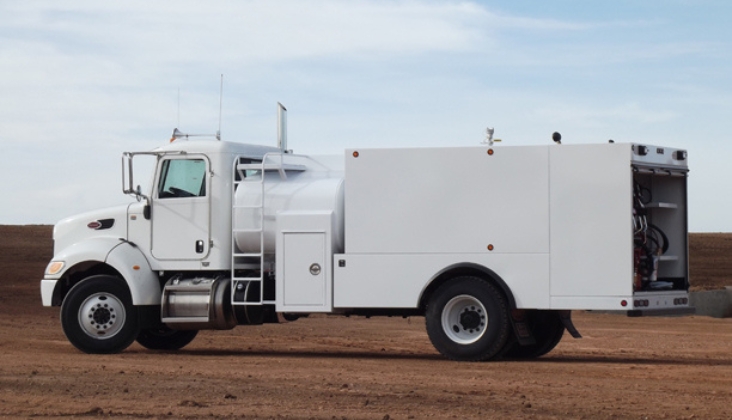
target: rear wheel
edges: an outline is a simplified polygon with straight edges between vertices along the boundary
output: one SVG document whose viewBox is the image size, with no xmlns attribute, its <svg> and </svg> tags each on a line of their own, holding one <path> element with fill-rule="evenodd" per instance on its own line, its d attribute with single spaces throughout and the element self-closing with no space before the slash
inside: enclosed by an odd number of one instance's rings
<svg viewBox="0 0 732 420">
<path fill-rule="evenodd" d="M 197 336 L 198 330 L 174 330 L 162 325 L 161 327 L 141 330 L 135 340 L 142 346 L 152 350 L 178 350 L 189 344 Z"/>
<path fill-rule="evenodd" d="M 75 285 L 65 297 L 61 309 L 61 321 L 64 333 L 72 344 L 80 350 L 87 353 L 114 353 L 122 351 L 134 341 L 138 333 L 137 313 L 132 304 L 130 293 L 125 283 L 117 277 L 106 275 L 96 275 L 83 280 Z"/>
<path fill-rule="evenodd" d="M 542 310 L 536 310 L 527 312 L 529 327 L 535 339 L 536 343 L 531 345 L 522 346 L 516 342 L 511 345 L 504 354 L 504 358 L 515 359 L 526 359 L 537 358 L 546 354 L 555 348 L 557 344 L 561 341 L 565 328 L 558 311 Z"/>
<path fill-rule="evenodd" d="M 489 283 L 477 277 L 464 276 L 456 278 L 437 289 L 428 304 L 426 312 L 426 328 L 431 341 L 440 353 L 452 360 L 478 361 L 491 359 L 497 355 L 504 346 L 509 336 L 508 306 L 502 293 Z"/>
</svg>

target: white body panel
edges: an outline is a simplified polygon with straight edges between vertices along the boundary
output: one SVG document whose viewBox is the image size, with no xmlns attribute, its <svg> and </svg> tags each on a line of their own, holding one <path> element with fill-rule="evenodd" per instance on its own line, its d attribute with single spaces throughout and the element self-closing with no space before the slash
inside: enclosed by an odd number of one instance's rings
<svg viewBox="0 0 732 420">
<path fill-rule="evenodd" d="M 610 144 L 606 145 L 563 145 L 550 148 L 550 168 L 549 177 L 551 181 L 550 209 L 551 217 L 551 294 L 553 302 L 561 303 L 563 297 L 627 297 L 633 294 L 632 277 L 633 273 L 632 178 L 630 145 Z M 617 305 L 621 299 L 615 299 Z"/>
<path fill-rule="evenodd" d="M 506 281 L 513 292 L 518 308 L 549 308 L 549 254 L 452 254 L 448 253 L 434 254 L 425 253 L 421 254 L 338 254 L 334 255 L 334 307 L 339 308 L 372 308 L 377 307 L 400 308 L 417 308 L 425 289 L 436 276 L 449 267 L 470 263 L 489 268 Z M 341 259 L 345 267 L 340 266 Z"/>
<path fill-rule="evenodd" d="M 346 153 L 346 252 L 350 254 L 379 253 L 489 253 L 488 245 L 492 245 L 495 253 L 547 253 L 549 249 L 549 210 L 548 151 L 547 147 L 516 147 L 496 149 L 492 156 L 487 153 L 488 147 L 471 148 L 377 149 L 358 150 L 358 157 L 353 157 L 353 150 Z"/>
</svg>

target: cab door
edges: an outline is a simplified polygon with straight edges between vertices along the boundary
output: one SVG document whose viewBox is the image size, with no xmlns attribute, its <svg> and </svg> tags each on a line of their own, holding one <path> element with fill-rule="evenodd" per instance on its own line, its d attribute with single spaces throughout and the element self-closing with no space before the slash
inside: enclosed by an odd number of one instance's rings
<svg viewBox="0 0 732 420">
<path fill-rule="evenodd" d="M 159 161 L 151 214 L 152 228 L 152 256 L 159 260 L 200 260 L 208 257 L 210 246 L 210 163 L 204 155 L 186 155 L 184 156 L 165 156 Z"/>
</svg>

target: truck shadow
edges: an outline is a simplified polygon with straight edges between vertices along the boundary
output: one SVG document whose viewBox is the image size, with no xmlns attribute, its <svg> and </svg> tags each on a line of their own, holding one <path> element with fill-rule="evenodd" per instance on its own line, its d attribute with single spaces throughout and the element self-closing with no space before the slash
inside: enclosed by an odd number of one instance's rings
<svg viewBox="0 0 732 420">
<path fill-rule="evenodd" d="M 732 366 L 732 359 L 683 358 L 674 359 L 669 357 L 658 357 L 654 358 L 644 357 L 639 358 L 623 356 L 616 356 L 612 355 L 604 356 L 584 356 L 580 355 L 564 356 L 553 356 L 549 355 L 543 358 L 523 361 L 519 360 L 505 360 L 512 362 L 539 362 L 553 364 L 612 364 L 619 365 L 664 366 Z"/>
<path fill-rule="evenodd" d="M 349 351 L 345 352 L 329 351 L 271 350 L 266 351 L 260 350 L 200 350 L 192 349 L 190 350 L 181 350 L 173 352 L 159 352 L 192 356 L 227 356 L 248 357 L 281 358 L 331 359 L 365 359 L 386 360 L 390 359 L 399 360 L 448 360 L 438 354 L 388 353 L 390 352 Z"/>
<path fill-rule="evenodd" d="M 192 349 L 173 352 L 157 352 L 199 357 L 231 357 L 255 357 L 280 359 L 360 359 L 383 360 L 410 360 L 441 361 L 449 363 L 464 363 L 450 360 L 439 354 L 409 353 L 396 353 L 372 351 L 330 351 L 278 350 L 228 350 Z M 691 358 L 673 359 L 668 357 L 650 358 L 638 358 L 612 355 L 604 356 L 562 355 L 548 355 L 537 359 L 510 359 L 506 358 L 493 361 L 481 363 L 518 364 L 532 363 L 545 364 L 565 364 L 569 365 L 594 364 L 659 366 L 732 366 L 732 359 L 719 359 Z"/>
</svg>

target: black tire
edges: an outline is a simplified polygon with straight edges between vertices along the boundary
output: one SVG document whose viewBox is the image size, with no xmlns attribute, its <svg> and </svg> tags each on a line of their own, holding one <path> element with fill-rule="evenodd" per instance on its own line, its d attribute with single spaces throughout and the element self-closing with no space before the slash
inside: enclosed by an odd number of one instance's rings
<svg viewBox="0 0 732 420">
<path fill-rule="evenodd" d="M 144 347 L 153 350 L 178 350 L 189 344 L 198 335 L 198 330 L 174 330 L 164 326 L 158 328 L 144 329 L 140 331 L 136 339 L 137 342 Z"/>
<path fill-rule="evenodd" d="M 508 350 L 504 353 L 503 357 L 509 359 L 531 359 L 540 357 L 548 353 L 555 348 L 557 344 L 561 341 L 565 328 L 562 322 L 558 311 L 542 310 L 536 310 L 527 312 L 529 327 L 535 339 L 536 343 L 532 345 L 522 346 L 516 342 L 512 344 Z"/>
<path fill-rule="evenodd" d="M 127 348 L 137 337 L 139 329 L 138 325 L 137 312 L 133 306 L 129 290 L 124 282 L 117 277 L 106 275 L 95 275 L 83 280 L 72 287 L 64 299 L 60 313 L 63 330 L 70 342 L 77 348 L 86 353 L 100 354 L 117 353 Z"/>
<path fill-rule="evenodd" d="M 439 287 L 432 296 L 426 308 L 426 326 L 428 335 L 435 348 L 446 357 L 452 360 L 467 361 L 480 361 L 492 359 L 503 349 L 509 336 L 509 326 L 508 307 L 505 296 L 491 284 L 477 277 L 464 276 L 458 277 Z"/>
</svg>

